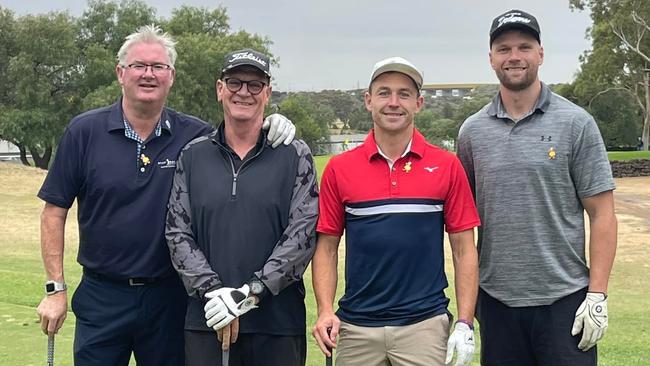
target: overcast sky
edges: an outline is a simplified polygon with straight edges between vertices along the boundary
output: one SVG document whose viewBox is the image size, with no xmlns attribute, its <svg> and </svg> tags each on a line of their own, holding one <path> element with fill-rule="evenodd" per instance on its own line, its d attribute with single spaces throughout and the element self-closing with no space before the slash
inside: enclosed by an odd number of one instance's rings
<svg viewBox="0 0 650 366">
<path fill-rule="evenodd" d="M 378 60 L 392 56 L 401 56 L 408 59 L 423 71 L 425 83 L 498 83 L 488 61 L 488 34 L 491 21 L 495 16 L 513 8 L 524 10 L 536 16 L 540 24 L 542 45 L 545 49 L 545 61 L 540 70 L 542 80 L 549 83 L 571 82 L 579 68 L 578 56 L 591 47 L 585 38 L 586 30 L 591 24 L 588 12 L 570 11 L 567 0 L 509 0 L 499 1 L 467 0 L 448 1 L 432 0 L 295 0 L 223 0 L 146 1 L 155 7 L 159 16 L 169 17 L 171 10 L 182 5 L 213 8 L 220 4 L 226 6 L 233 31 L 241 29 L 267 36 L 274 42 L 270 50 L 279 60 L 280 66 L 272 70 L 275 90 L 286 91 L 363 88 L 367 85 L 372 66 Z M 86 0 L 0 0 L 0 5 L 13 10 L 19 15 L 43 13 L 54 10 L 66 10 L 79 17 L 87 6 Z"/>
</svg>

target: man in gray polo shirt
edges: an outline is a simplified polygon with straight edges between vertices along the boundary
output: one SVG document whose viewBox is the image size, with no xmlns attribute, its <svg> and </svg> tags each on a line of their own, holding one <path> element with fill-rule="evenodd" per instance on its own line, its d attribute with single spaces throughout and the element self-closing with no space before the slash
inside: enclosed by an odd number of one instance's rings
<svg viewBox="0 0 650 366">
<path fill-rule="evenodd" d="M 500 81 L 500 89 L 493 101 L 465 121 L 459 133 L 457 153 L 467 172 L 483 225 L 478 231 L 480 286 L 477 315 L 481 328 L 481 365 L 596 365 L 596 345 L 607 327 L 607 285 L 615 254 L 617 226 L 613 200 L 614 183 L 602 138 L 592 117 L 582 109 L 552 91 L 538 79 L 538 69 L 544 58 L 538 22 L 531 14 L 512 9 L 494 19 L 490 32 L 490 63 Z M 589 243 L 590 267 L 585 257 L 584 210 L 588 214 L 591 233 Z"/>
</svg>

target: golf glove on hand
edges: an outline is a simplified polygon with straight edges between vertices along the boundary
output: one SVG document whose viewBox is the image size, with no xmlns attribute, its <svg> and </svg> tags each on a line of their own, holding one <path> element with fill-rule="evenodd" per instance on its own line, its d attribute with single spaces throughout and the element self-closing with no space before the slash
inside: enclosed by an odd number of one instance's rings
<svg viewBox="0 0 650 366">
<path fill-rule="evenodd" d="M 596 292 L 588 292 L 585 299 L 576 311 L 575 318 L 571 333 L 573 336 L 577 335 L 582 331 L 582 338 L 577 347 L 582 351 L 586 351 L 593 347 L 603 336 L 608 326 L 607 298 L 605 294 Z"/>
<path fill-rule="evenodd" d="M 264 130 L 268 130 L 267 139 L 273 148 L 277 147 L 282 143 L 288 145 L 293 141 L 296 130 L 295 126 L 291 121 L 281 114 L 275 113 L 266 118 L 263 123 L 262 128 Z"/>
<path fill-rule="evenodd" d="M 227 287 L 223 287 L 205 294 L 205 297 L 210 299 L 204 307 L 206 321 L 206 325 L 212 328 L 216 331 L 231 323 L 234 319 L 244 314 L 250 310 L 257 308 L 254 298 L 248 296 L 250 291 L 249 286 L 245 283 L 241 288 L 237 289 Z"/>
<path fill-rule="evenodd" d="M 445 363 L 450 364 L 452 360 L 454 351 L 456 351 L 456 361 L 455 366 L 462 366 L 469 365 L 472 359 L 475 347 L 474 334 L 473 330 L 468 326 L 470 325 L 460 322 L 456 322 L 455 327 L 449 338 L 447 345 L 447 351 Z"/>
</svg>

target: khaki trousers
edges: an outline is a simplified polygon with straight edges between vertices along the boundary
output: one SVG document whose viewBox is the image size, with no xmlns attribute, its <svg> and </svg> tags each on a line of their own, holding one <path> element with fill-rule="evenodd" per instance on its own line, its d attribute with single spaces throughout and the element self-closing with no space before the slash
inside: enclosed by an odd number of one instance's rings
<svg viewBox="0 0 650 366">
<path fill-rule="evenodd" d="M 448 314 L 442 314 L 414 324 L 403 326 L 363 327 L 341 322 L 338 344 L 336 350 L 336 366 L 431 366 L 444 365 L 450 326 L 450 320 Z"/>
</svg>

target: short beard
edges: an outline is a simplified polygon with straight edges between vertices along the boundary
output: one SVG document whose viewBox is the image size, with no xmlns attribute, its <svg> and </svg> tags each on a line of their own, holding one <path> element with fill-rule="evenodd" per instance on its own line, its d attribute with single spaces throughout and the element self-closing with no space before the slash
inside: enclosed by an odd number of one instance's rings
<svg viewBox="0 0 650 366">
<path fill-rule="evenodd" d="M 502 86 L 507 89 L 513 91 L 521 91 L 526 89 L 532 85 L 536 79 L 533 75 L 526 74 L 523 80 L 515 83 L 510 81 L 507 77 L 504 72 L 497 72 L 496 74 Z"/>
</svg>

